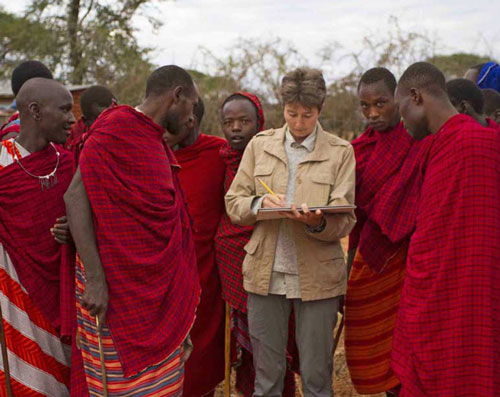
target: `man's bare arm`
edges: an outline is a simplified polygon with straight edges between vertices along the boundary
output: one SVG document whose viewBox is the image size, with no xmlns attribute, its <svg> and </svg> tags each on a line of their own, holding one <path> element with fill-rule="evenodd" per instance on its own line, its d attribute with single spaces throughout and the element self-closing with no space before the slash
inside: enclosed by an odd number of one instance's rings
<svg viewBox="0 0 500 397">
<path fill-rule="evenodd" d="M 105 276 L 97 247 L 93 224 L 91 206 L 83 182 L 79 167 L 68 189 L 64 196 L 68 220 L 71 232 L 86 274 L 86 284 L 82 304 L 85 308 L 89 310 L 92 316 L 98 316 L 99 322 L 99 333 L 105 323 L 105 318 L 108 305 L 108 289 Z"/>
</svg>

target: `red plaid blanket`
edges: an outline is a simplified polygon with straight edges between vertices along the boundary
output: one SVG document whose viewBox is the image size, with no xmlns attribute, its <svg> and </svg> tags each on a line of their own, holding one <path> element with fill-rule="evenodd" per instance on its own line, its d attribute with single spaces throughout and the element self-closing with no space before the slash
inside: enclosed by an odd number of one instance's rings
<svg viewBox="0 0 500 397">
<path fill-rule="evenodd" d="M 403 386 L 401 396 L 433 395 L 496 396 L 500 388 L 500 144 L 500 136 L 481 126 L 473 119 L 464 115 L 456 115 L 448 120 L 432 138 L 432 144 L 424 168 L 424 178 L 417 207 L 416 229 L 412 236 L 408 253 L 407 268 L 393 344 L 393 367 Z"/>
<path fill-rule="evenodd" d="M 107 320 L 126 376 L 130 376 L 165 359 L 181 344 L 193 324 L 200 291 L 189 219 L 178 181 L 176 161 L 170 149 L 164 147 L 162 140 L 163 128 L 155 123 L 150 118 L 128 106 L 119 106 L 104 111 L 89 132 L 80 157 L 80 169 L 93 212 L 97 244 L 109 287 L 109 304 Z"/>
<path fill-rule="evenodd" d="M 373 198 L 390 177 L 396 173 L 400 168 L 406 157 L 408 152 L 412 145 L 413 141 L 401 122 L 398 125 L 389 131 L 377 131 L 370 127 L 359 137 L 351 143 L 355 152 L 356 162 L 356 210 L 357 222 L 349 237 L 349 249 L 355 248 L 359 246 L 361 238 L 361 233 L 369 211 L 371 202 Z"/>
<path fill-rule="evenodd" d="M 233 225 L 228 215 L 224 212 L 215 239 L 216 257 L 222 284 L 222 294 L 224 299 L 234 308 L 246 313 L 247 301 L 247 294 L 244 290 L 243 286 L 242 265 L 245 254 L 243 248 L 249 240 L 253 231 L 253 227 Z M 224 182 L 224 188 L 226 192 L 229 188 L 235 176 L 242 158 L 243 152 L 234 150 L 226 143 L 220 150 L 221 157 L 226 165 L 226 170 Z"/>
<path fill-rule="evenodd" d="M 56 242 L 50 232 L 57 219 L 66 214 L 63 196 L 72 178 L 73 172 L 73 164 L 70 153 L 59 147 L 60 157 L 57 175 L 58 183 L 48 190 L 42 190 L 38 179 L 28 175 L 16 162 L 0 170 L 0 241 L 8 253 L 14 265 L 20 281 L 33 301 L 56 329 L 60 330 L 61 324 L 68 319 L 62 319 L 60 302 L 61 290 L 61 274 L 74 271 L 74 255 L 71 259 L 68 249 Z M 50 146 L 43 150 L 32 154 L 22 159 L 22 164 L 27 170 L 36 175 L 46 175 L 54 169 L 56 162 L 56 151 Z"/>
</svg>

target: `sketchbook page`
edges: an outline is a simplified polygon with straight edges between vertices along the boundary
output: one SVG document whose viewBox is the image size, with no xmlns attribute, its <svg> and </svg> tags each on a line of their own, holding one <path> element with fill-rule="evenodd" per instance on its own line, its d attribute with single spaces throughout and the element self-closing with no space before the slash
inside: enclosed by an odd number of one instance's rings
<svg viewBox="0 0 500 397">
<path fill-rule="evenodd" d="M 265 208 L 259 209 L 257 216 L 257 221 L 278 219 L 285 218 L 284 213 L 288 212 L 292 212 L 291 207 L 284 207 L 282 208 Z M 315 211 L 319 209 L 325 213 L 344 213 L 351 212 L 357 207 L 353 205 L 344 205 L 342 206 L 328 206 L 310 207 L 309 210 L 311 211 Z M 302 208 L 297 208 L 298 212 L 302 212 Z"/>
</svg>

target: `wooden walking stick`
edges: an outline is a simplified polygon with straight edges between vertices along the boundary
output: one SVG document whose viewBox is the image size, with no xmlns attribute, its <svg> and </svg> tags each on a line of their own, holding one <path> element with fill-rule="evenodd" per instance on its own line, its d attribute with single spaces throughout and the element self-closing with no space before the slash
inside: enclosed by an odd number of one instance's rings
<svg viewBox="0 0 500 397">
<path fill-rule="evenodd" d="M 99 331 L 97 332 L 98 338 L 99 351 L 101 366 L 102 377 L 103 387 L 103 395 L 104 397 L 108 397 L 107 384 L 107 378 L 105 365 L 105 361 L 103 349 L 102 339 Z M 95 318 L 96 320 L 96 324 L 98 330 L 99 327 L 99 320 L 97 315 Z"/>
<path fill-rule="evenodd" d="M 231 359 L 230 355 L 231 339 L 231 335 L 230 312 L 230 306 L 226 301 L 225 306 L 225 384 L 224 382 L 225 397 L 230 397 L 231 393 Z"/>
<path fill-rule="evenodd" d="M 334 343 L 333 354 L 335 354 L 335 352 L 339 343 L 341 335 L 343 330 L 344 324 L 344 315 L 342 315 L 342 318 L 338 328 L 337 332 L 335 336 Z"/>
<path fill-rule="evenodd" d="M 3 321 L 3 316 L 0 304 L 0 341 L 2 353 L 2 357 L 4 370 L 6 389 L 7 397 L 11 397 L 13 396 L 11 384 L 10 371 L 8 359 L 8 354 L 6 342 L 4 326 Z"/>
</svg>

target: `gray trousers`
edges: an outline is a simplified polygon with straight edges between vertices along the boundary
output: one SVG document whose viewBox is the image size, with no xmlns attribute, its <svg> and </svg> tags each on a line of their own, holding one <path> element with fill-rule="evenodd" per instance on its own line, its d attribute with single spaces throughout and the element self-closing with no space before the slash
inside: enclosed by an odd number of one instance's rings
<svg viewBox="0 0 500 397">
<path fill-rule="evenodd" d="M 332 396 L 333 346 L 333 333 L 337 318 L 340 297 L 321 300 L 304 302 L 299 299 L 288 299 L 283 295 L 273 295 L 263 296 L 249 293 L 247 306 L 250 337 L 253 349 L 253 358 L 256 374 L 253 397 L 273 397 L 281 396 L 284 384 L 284 379 L 286 368 L 286 350 L 288 338 L 288 328 L 290 312 L 293 304 L 295 314 L 296 328 L 296 341 L 299 353 L 301 377 L 304 397 L 315 396 L 328 397 Z"/>
</svg>

